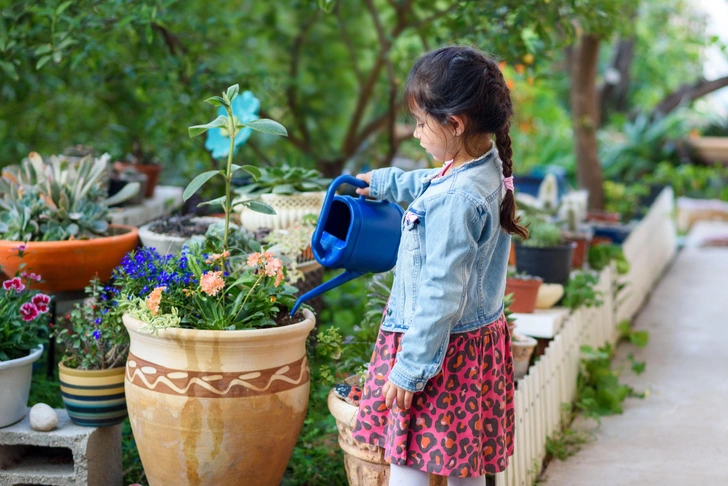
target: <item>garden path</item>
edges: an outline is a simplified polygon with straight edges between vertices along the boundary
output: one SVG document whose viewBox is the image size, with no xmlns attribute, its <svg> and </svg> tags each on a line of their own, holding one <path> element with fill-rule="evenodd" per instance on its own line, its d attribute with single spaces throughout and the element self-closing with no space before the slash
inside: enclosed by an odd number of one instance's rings
<svg viewBox="0 0 728 486">
<path fill-rule="evenodd" d="M 647 362 L 646 371 L 639 377 L 626 372 L 624 380 L 637 390 L 650 389 L 646 399 L 628 398 L 622 415 L 603 418 L 601 427 L 595 430 L 596 440 L 587 444 L 574 456 L 565 461 L 553 460 L 545 472 L 545 486 L 621 486 L 715 485 L 728 485 L 728 416 L 725 412 L 728 401 L 728 361 L 725 356 L 728 339 L 728 248 L 702 248 L 693 244 L 696 236 L 719 232 L 728 236 L 728 223 L 701 225 L 692 232 L 685 247 L 679 254 L 636 319 L 635 328 L 650 331 L 649 345 L 641 350 L 629 345 L 621 345 L 616 356 L 619 363 L 631 352 L 638 360 Z M 594 429 L 593 423 L 579 418 L 571 427 L 581 430 Z"/>
</svg>

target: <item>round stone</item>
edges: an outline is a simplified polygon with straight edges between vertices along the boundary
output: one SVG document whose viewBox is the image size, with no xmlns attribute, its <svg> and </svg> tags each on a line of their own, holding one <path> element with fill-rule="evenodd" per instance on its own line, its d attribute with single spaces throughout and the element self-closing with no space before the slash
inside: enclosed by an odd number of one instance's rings
<svg viewBox="0 0 728 486">
<path fill-rule="evenodd" d="M 53 408 L 46 404 L 42 403 L 38 403 L 30 409 L 29 418 L 31 427 L 35 430 L 42 431 L 48 431 L 52 430 L 57 426 L 59 419 L 57 412 Z"/>
</svg>

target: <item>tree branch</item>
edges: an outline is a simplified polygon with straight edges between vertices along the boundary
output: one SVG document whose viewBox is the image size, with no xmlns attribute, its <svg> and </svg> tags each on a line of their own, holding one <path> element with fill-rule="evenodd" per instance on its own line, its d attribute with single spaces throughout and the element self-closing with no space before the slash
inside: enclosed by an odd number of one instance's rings
<svg viewBox="0 0 728 486">
<path fill-rule="evenodd" d="M 728 86 L 728 75 L 724 77 L 709 81 L 704 79 L 701 79 L 691 85 L 687 84 L 682 85 L 675 91 L 664 98 L 655 108 L 652 113 L 653 117 L 659 115 L 664 116 L 682 104 L 688 104 L 701 97 Z"/>
<path fill-rule="evenodd" d="M 290 76 L 290 84 L 287 90 L 287 97 L 288 103 L 295 125 L 301 133 L 303 140 L 307 146 L 311 146 L 311 139 L 303 115 L 299 112 L 296 94 L 297 78 L 299 68 L 300 52 L 302 46 L 308 33 L 318 17 L 320 9 L 317 9 L 296 37 L 293 42 L 291 57 L 291 63 L 289 72 Z"/>
<path fill-rule="evenodd" d="M 341 3 L 337 3 L 335 11 L 340 32 L 341 32 L 342 38 L 349 52 L 350 59 L 352 63 L 354 71 L 360 87 L 365 83 L 361 72 L 359 66 L 355 50 L 350 37 L 346 29 L 345 24 L 341 16 L 340 9 Z"/>
<path fill-rule="evenodd" d="M 152 23 L 152 29 L 156 31 L 161 33 L 169 50 L 172 55 L 177 56 L 180 52 L 185 55 L 188 55 L 188 50 L 182 42 L 180 38 L 166 28 L 156 23 Z"/>
</svg>

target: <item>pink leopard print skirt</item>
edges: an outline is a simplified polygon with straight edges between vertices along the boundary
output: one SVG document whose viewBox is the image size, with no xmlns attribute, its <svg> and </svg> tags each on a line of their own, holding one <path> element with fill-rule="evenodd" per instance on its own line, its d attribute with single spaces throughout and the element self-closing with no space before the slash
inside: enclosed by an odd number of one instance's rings
<svg viewBox="0 0 728 486">
<path fill-rule="evenodd" d="M 475 477 L 503 471 L 507 466 L 509 457 L 513 454 L 514 424 L 514 401 L 513 362 L 510 337 L 505 319 L 502 315 L 499 320 L 474 331 L 451 335 L 442 370 L 428 382 L 423 392 L 415 392 L 410 410 L 404 412 L 394 404 L 392 410 L 386 409 L 382 389 L 395 362 L 402 334 L 380 330 L 364 387 L 353 435 L 355 439 L 385 448 L 385 458 L 392 463 L 443 476 Z"/>
</svg>

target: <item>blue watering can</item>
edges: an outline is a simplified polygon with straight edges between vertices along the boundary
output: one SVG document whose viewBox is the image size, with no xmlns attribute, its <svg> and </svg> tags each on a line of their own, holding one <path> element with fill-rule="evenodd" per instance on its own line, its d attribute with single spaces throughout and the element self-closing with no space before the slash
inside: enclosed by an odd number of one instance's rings
<svg viewBox="0 0 728 486">
<path fill-rule="evenodd" d="M 315 259 L 324 267 L 346 269 L 343 273 L 303 295 L 298 299 L 291 312 L 292 317 L 302 303 L 351 280 L 370 272 L 376 273 L 388 271 L 395 266 L 401 234 L 401 222 L 404 211 L 399 205 L 385 201 L 368 200 L 363 196 L 357 197 L 335 195 L 337 190 L 343 184 L 350 184 L 360 188 L 368 187 L 364 181 L 348 175 L 342 175 L 335 179 L 328 189 L 316 229 L 312 238 L 312 248 Z"/>
</svg>

